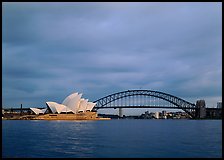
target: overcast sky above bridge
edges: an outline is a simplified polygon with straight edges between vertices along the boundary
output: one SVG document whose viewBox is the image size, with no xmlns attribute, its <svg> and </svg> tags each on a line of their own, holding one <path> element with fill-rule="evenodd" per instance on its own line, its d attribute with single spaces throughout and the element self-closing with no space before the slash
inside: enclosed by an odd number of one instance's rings
<svg viewBox="0 0 224 160">
<path fill-rule="evenodd" d="M 165 92 L 177 96 L 193 103 L 198 99 L 205 99 L 207 106 L 216 107 L 216 102 L 222 100 L 221 90 L 222 86 L 221 78 L 222 74 L 222 19 L 222 3 L 209 3 L 204 2 L 198 3 L 154 3 L 150 2 L 112 3 L 107 2 L 89 3 L 55 3 L 51 2 L 47 3 L 11 3 L 3 3 L 2 30 L 3 35 L 2 50 L 2 79 L 3 107 L 20 107 L 21 102 L 26 107 L 46 107 L 45 102 L 50 101 L 61 103 L 65 97 L 73 92 L 83 93 L 83 97 L 93 101 L 112 93 L 130 89 L 150 89 Z"/>
</svg>

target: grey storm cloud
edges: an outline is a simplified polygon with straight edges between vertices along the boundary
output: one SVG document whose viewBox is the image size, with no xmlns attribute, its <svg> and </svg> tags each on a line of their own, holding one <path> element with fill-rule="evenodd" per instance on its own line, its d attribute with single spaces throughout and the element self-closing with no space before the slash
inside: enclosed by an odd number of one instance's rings
<svg viewBox="0 0 224 160">
<path fill-rule="evenodd" d="M 22 102 L 28 105 L 44 106 L 46 101 L 53 100 L 60 102 L 69 94 L 75 91 L 81 92 L 92 101 L 111 93 L 131 89 L 149 89 L 163 91 L 194 102 L 199 98 L 204 98 L 210 106 L 221 100 L 222 50 L 221 40 L 222 30 L 222 8 L 221 3 L 215 2 L 209 3 L 205 2 L 197 3 L 182 3 L 126 2 L 85 2 L 61 3 L 51 2 L 46 3 L 36 2 L 25 3 L 15 2 L 4 2 L 2 6 L 3 11 L 2 22 L 2 53 L 3 106 L 17 106 Z"/>
</svg>

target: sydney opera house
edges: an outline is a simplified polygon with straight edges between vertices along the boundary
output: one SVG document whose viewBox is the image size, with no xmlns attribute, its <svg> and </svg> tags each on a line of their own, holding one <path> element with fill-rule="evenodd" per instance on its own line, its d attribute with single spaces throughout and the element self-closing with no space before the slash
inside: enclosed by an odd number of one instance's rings
<svg viewBox="0 0 224 160">
<path fill-rule="evenodd" d="M 95 105 L 95 103 L 87 101 L 89 100 L 87 99 L 81 98 L 82 96 L 82 94 L 77 93 L 73 93 L 65 98 L 62 104 L 57 103 L 52 101 L 46 102 L 47 107 L 46 109 L 30 108 L 37 116 L 36 115 L 35 119 L 52 120 L 83 120 L 100 119 L 97 117 L 97 113 L 92 111 L 92 110 Z"/>
</svg>

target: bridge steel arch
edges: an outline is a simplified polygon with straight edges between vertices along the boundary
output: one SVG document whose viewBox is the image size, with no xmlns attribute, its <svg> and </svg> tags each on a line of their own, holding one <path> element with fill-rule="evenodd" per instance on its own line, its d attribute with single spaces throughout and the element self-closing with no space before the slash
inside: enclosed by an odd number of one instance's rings
<svg viewBox="0 0 224 160">
<path fill-rule="evenodd" d="M 170 102 L 170 103 L 175 105 L 177 109 L 181 109 L 191 116 L 191 118 L 195 118 L 196 117 L 195 112 L 196 114 L 196 105 L 185 100 L 170 94 L 158 91 L 148 90 L 126 90 L 128 91 L 124 91 L 111 94 L 99 99 L 93 102 L 97 104 L 94 107 L 95 110 L 99 109 L 110 108 L 115 108 L 115 107 L 108 107 L 107 104 L 108 104 L 119 99 L 121 99 L 127 97 L 140 95 L 141 96 L 147 96 L 156 97 L 163 100 Z M 141 108 L 139 107 L 134 107 L 134 106 L 130 108 Z M 148 108 L 146 107 L 141 107 L 144 108 Z M 123 108 L 125 108 L 124 106 Z M 153 108 L 152 106 L 151 108 Z"/>
</svg>

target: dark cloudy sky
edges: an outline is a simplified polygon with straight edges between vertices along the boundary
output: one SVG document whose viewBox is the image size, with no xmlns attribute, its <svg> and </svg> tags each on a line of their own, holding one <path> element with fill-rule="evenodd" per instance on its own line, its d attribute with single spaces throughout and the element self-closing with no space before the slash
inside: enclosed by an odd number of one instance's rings
<svg viewBox="0 0 224 160">
<path fill-rule="evenodd" d="M 65 97 L 74 92 L 83 93 L 83 97 L 93 101 L 112 93 L 130 89 L 147 89 L 156 90 L 172 94 L 189 101 L 195 103 L 197 99 L 205 99 L 207 106 L 216 106 L 217 101 L 222 101 L 222 28 L 222 4 L 217 2 L 185 3 L 154 3 L 150 2 L 142 3 L 133 2 L 115 3 L 103 2 L 93 3 L 80 3 L 76 2 L 70 3 L 38 3 L 11 3 L 4 2 L 2 6 L 2 68 L 2 79 L 3 107 L 20 107 L 21 102 L 26 107 L 46 107 L 45 102 L 50 101 L 61 103 Z"/>
</svg>

